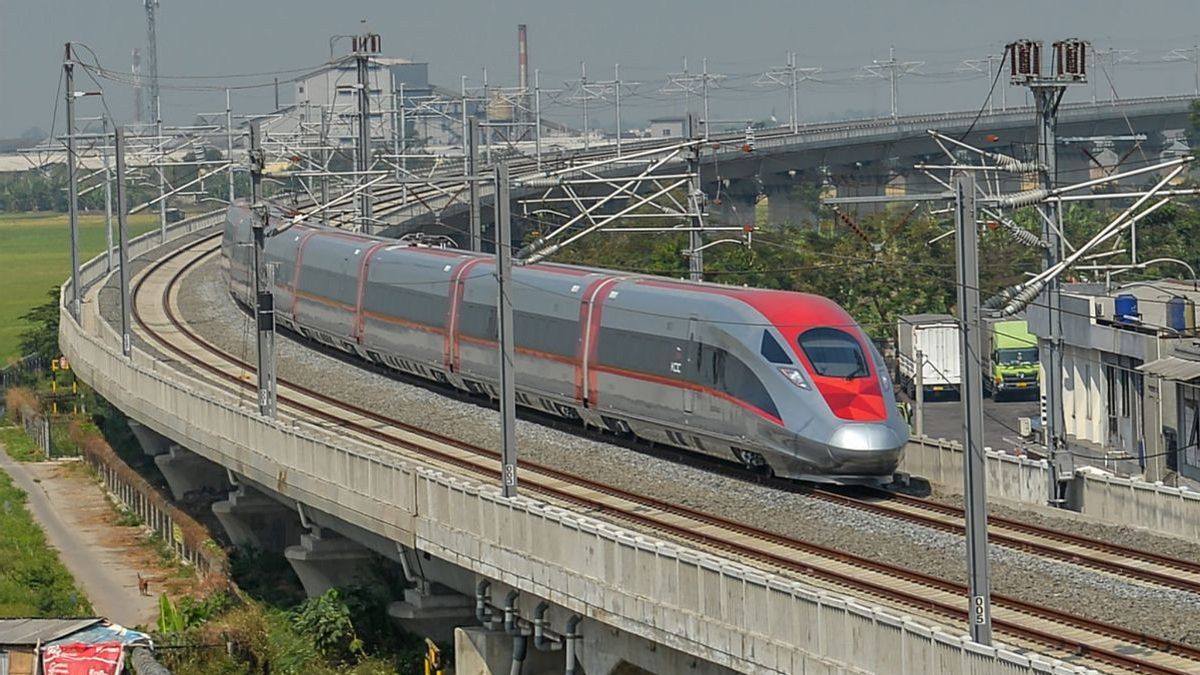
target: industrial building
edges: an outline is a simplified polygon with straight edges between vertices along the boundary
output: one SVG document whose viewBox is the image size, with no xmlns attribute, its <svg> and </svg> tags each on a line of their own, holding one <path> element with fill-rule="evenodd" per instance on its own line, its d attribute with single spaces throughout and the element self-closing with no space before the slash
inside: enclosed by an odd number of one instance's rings
<svg viewBox="0 0 1200 675">
<path fill-rule="evenodd" d="M 1196 330 L 1196 303 L 1200 296 L 1193 281 L 1161 280 L 1111 286 L 1104 284 L 1067 284 L 1062 291 L 1063 381 L 1063 413 L 1072 466 L 1088 465 L 1140 469 L 1148 480 L 1165 480 L 1175 471 L 1185 479 L 1200 480 L 1200 344 Z M 1033 306 L 1029 313 L 1030 331 L 1043 340 L 1050 334 L 1045 307 Z"/>
</svg>

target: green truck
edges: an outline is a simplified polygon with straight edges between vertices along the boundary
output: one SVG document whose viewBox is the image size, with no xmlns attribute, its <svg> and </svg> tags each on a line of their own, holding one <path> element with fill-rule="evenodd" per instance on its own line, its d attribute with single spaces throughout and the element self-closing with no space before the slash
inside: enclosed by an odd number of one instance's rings
<svg viewBox="0 0 1200 675">
<path fill-rule="evenodd" d="M 987 321 L 988 350 L 989 356 L 984 380 L 986 391 L 995 399 L 1025 397 L 1035 397 L 1039 394 L 1040 372 L 1037 339 L 1029 333 L 1027 323 L 1024 319 Z"/>
</svg>

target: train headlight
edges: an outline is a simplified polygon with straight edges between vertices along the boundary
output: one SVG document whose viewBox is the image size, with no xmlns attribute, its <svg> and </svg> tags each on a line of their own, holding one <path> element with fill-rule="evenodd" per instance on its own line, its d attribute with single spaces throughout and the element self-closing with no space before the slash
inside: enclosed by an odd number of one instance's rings
<svg viewBox="0 0 1200 675">
<path fill-rule="evenodd" d="M 810 389 L 809 385 L 801 372 L 797 369 L 789 367 L 780 367 L 779 370 L 788 380 L 796 386 L 803 389 Z"/>
</svg>

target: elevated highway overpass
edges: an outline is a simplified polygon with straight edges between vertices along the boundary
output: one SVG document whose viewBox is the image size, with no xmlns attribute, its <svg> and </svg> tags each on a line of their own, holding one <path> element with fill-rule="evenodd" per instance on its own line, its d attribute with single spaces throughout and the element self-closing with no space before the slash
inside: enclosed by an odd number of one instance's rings
<svg viewBox="0 0 1200 675">
<path fill-rule="evenodd" d="M 989 112 L 975 110 L 801 125 L 795 133 L 786 128 L 755 131 L 753 152 L 744 151 L 746 136 L 740 132 L 713 135 L 701 155 L 701 187 L 710 198 L 720 196 L 725 207 L 748 206 L 763 194 L 770 198 L 773 221 L 798 221 L 808 212 L 792 195 L 796 186 L 832 184 L 843 196 L 932 189 L 933 185 L 910 167 L 923 159 L 945 160 L 943 151 L 927 133 L 931 128 L 991 151 L 1032 158 L 1037 137 L 1033 109 L 1025 105 Z M 1060 175 L 1079 178 L 1091 170 L 1103 171 L 1092 158 L 1104 153 L 1133 162 L 1153 160 L 1174 149 L 1189 127 L 1193 95 L 1179 95 L 1092 103 L 1064 103 L 1059 111 L 1059 139 L 1078 139 L 1060 152 Z M 404 203 L 399 187 L 380 190 L 375 215 L 393 226 L 386 229 L 387 234 L 436 230 L 438 223 L 452 223 L 449 234 L 461 230 L 466 218 L 466 191 L 427 192 Z M 617 157 L 615 144 L 582 151 L 544 156 L 540 172 L 529 157 L 509 157 L 515 184 L 538 181 L 555 172 Z M 625 155 L 678 143 L 681 138 L 623 144 Z M 606 167 L 602 175 L 621 175 L 628 167 Z M 518 195 L 529 198 L 542 188 L 518 188 Z M 662 172 L 678 171 L 681 162 L 662 166 Z M 1105 136 L 1119 137 L 1114 142 L 1084 141 Z M 484 202 L 490 202 L 490 187 L 483 186 Z M 720 211 L 722 206 L 710 205 L 710 210 Z"/>
</svg>

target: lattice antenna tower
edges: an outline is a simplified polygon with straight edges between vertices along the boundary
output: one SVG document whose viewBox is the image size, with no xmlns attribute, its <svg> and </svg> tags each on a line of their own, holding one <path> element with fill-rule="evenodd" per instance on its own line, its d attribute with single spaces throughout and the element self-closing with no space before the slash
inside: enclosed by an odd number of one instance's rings
<svg viewBox="0 0 1200 675">
<path fill-rule="evenodd" d="M 146 101 L 146 120 L 155 122 L 158 118 L 160 101 L 159 76 L 157 54 L 156 23 L 156 14 L 159 4 L 159 0 L 144 0 L 147 23 L 147 73 L 149 81 L 149 95 Z"/>
</svg>

